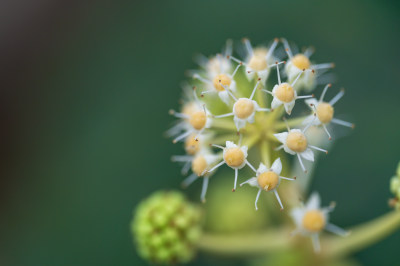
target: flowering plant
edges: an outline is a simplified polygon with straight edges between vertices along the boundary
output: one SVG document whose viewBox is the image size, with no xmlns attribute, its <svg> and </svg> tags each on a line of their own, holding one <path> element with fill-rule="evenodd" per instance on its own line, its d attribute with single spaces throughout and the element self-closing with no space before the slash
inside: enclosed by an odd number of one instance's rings
<svg viewBox="0 0 400 266">
<path fill-rule="evenodd" d="M 330 101 L 325 101 L 328 89 L 332 87 L 327 72 L 335 66 L 331 63 L 314 64 L 310 59 L 314 49 L 310 48 L 298 54 L 285 39 L 274 39 L 269 46 L 253 47 L 248 39 L 243 39 L 241 60 L 232 55 L 232 41 L 228 40 L 223 52 L 210 58 L 199 56 L 197 60 L 201 68 L 190 72 L 193 78 L 192 82 L 183 86 L 184 97 L 179 111 L 170 110 L 170 114 L 178 119 L 166 133 L 176 143 L 183 142 L 185 154 L 172 156 L 172 161 L 182 163 L 182 174 L 187 176 L 181 184 L 186 188 L 199 178 L 203 180 L 200 199 L 205 204 L 209 181 L 225 165 L 234 170 L 232 192 L 241 193 L 239 188 L 246 184 L 257 188 L 254 205 L 257 212 L 261 192 L 272 192 L 276 199 L 276 206 L 269 204 L 269 214 L 281 217 L 275 225 L 266 232 L 248 236 L 225 236 L 206 233 L 190 243 L 207 252 L 233 256 L 269 253 L 275 250 L 296 250 L 308 255 L 301 259 L 307 264 L 317 261 L 339 260 L 348 254 L 376 241 L 400 225 L 400 216 L 396 211 L 371 222 L 347 231 L 329 222 L 329 214 L 336 208 L 333 202 L 327 207 L 320 207 L 320 195 L 314 191 L 304 205 L 302 201 L 307 193 L 316 159 L 321 154 L 328 154 L 327 149 L 336 138 L 333 130 L 336 125 L 354 129 L 354 124 L 337 118 L 334 106 L 344 95 L 343 88 Z M 140 238 L 151 238 L 160 235 L 160 229 L 151 229 L 145 237 L 140 234 L 143 224 L 150 223 L 154 218 L 150 214 L 144 222 L 137 217 L 132 223 L 133 231 L 139 237 L 137 241 L 144 257 L 156 262 L 174 263 L 188 261 L 188 255 L 181 260 L 178 253 L 163 254 L 160 260 L 156 247 Z M 312 249 L 303 244 L 303 236 L 311 237 Z M 396 178 L 392 183 L 392 192 L 397 193 L 398 183 Z M 324 229 L 341 237 L 322 234 Z M 170 239 L 159 240 L 168 244 Z M 290 163 L 291 155 L 296 158 Z M 172 222 L 171 229 L 177 226 Z M 292 237 L 285 233 L 291 231 Z"/>
</svg>

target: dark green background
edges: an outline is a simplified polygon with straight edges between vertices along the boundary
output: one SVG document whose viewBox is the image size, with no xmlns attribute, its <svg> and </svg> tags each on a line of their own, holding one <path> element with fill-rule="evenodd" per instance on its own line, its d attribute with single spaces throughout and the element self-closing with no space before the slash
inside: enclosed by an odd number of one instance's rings
<svg viewBox="0 0 400 266">
<path fill-rule="evenodd" d="M 180 91 L 179 82 L 185 78 L 184 70 L 196 67 L 191 58 L 197 51 L 209 55 L 220 51 L 227 38 L 238 40 L 246 36 L 255 44 L 283 36 L 303 46 L 313 44 L 317 49 L 313 59 L 319 62 L 336 62 L 337 86 L 345 86 L 347 94 L 337 105 L 338 113 L 347 114 L 347 119 L 355 122 L 357 127 L 350 135 L 337 141 L 327 158 L 320 161 L 316 172 L 317 178 L 313 185 L 323 196 L 324 204 L 335 199 L 339 206 L 333 215 L 336 225 L 350 226 L 388 212 L 389 181 L 400 158 L 400 106 L 400 66 L 399 5 L 388 1 L 215 1 L 95 1 L 91 4 L 63 3 L 21 7 L 9 12 L 10 17 L 21 17 L 21 23 L 14 27 L 11 22 L 2 24 L 1 95 L 0 117 L 3 127 L 1 134 L 2 158 L 1 176 L 0 265 L 142 265 L 133 248 L 128 226 L 132 209 L 140 199 L 161 188 L 177 188 L 181 180 L 178 166 L 170 163 L 169 157 L 182 151 L 161 136 L 173 120 L 167 113 L 168 108 L 177 108 Z M 398 260 L 399 231 L 382 242 L 358 254 L 359 261 L 367 265 L 395 265 Z M 214 259 L 201 256 L 198 265 L 216 263 Z M 25 14 L 28 10 L 35 14 L 32 18 Z M 333 89 L 327 97 L 335 95 Z"/>
</svg>

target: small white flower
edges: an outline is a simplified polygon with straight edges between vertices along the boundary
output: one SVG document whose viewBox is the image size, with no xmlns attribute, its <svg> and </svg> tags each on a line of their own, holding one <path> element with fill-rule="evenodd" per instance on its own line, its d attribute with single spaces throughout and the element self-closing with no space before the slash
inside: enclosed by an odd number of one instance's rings
<svg viewBox="0 0 400 266">
<path fill-rule="evenodd" d="M 246 164 L 256 173 L 256 169 L 247 161 L 248 152 L 247 154 L 248 147 L 244 145 L 242 147 L 239 140 L 239 146 L 230 141 L 226 141 L 226 145 L 225 147 L 213 144 L 212 146 L 223 150 L 223 160 L 211 169 L 206 171 L 209 173 L 213 171 L 224 164 L 235 170 L 235 174 L 234 187 L 232 191 L 236 190 L 238 175 L 238 170 L 243 168 Z"/>
<path fill-rule="evenodd" d="M 231 70 L 232 66 L 232 62 L 228 58 L 232 53 L 232 40 L 228 39 L 224 48 L 221 54 L 218 54 L 210 58 L 200 54 L 195 57 L 195 61 L 199 64 L 203 71 L 197 72 L 199 71 L 192 71 L 191 73 L 195 73 L 204 74 L 208 79 L 212 80 L 215 76 L 220 74 L 227 73 Z"/>
<path fill-rule="evenodd" d="M 278 83 L 273 88 L 272 92 L 266 90 L 262 90 L 272 95 L 273 99 L 271 105 L 271 109 L 275 109 L 283 104 L 286 112 L 290 115 L 297 99 L 308 98 L 313 97 L 313 95 L 298 96 L 294 86 L 304 72 L 305 70 L 301 71 L 298 75 L 296 79 L 290 84 L 286 82 L 282 83 L 281 82 L 279 67 L 279 65 L 286 62 L 277 62 L 272 66 L 276 66 L 277 68 Z"/>
<path fill-rule="evenodd" d="M 288 79 L 291 80 L 295 79 L 301 71 L 305 70 L 311 70 L 315 71 L 315 75 L 311 74 L 311 72 L 307 72 L 301 78 L 297 84 L 297 88 L 301 88 L 303 87 L 308 89 L 308 91 L 314 89 L 317 84 L 316 80 L 329 69 L 334 67 L 334 63 L 312 64 L 310 61 L 309 57 L 313 54 L 314 50 L 313 48 L 309 48 L 303 53 L 299 53 L 294 55 L 286 39 L 282 39 L 285 49 L 289 59 L 285 67 L 285 70 L 288 76 Z"/>
<path fill-rule="evenodd" d="M 182 183 L 182 187 L 186 188 L 191 184 L 198 178 L 203 178 L 203 183 L 202 190 L 200 198 L 202 202 L 205 202 L 205 198 L 208 186 L 209 180 L 211 176 L 210 174 L 204 174 L 219 160 L 220 156 L 213 154 L 208 148 L 204 148 L 194 155 L 172 156 L 172 161 L 176 162 L 180 162 L 184 163 L 184 167 L 187 173 L 190 167 L 193 173 L 187 177 Z"/>
<path fill-rule="evenodd" d="M 331 87 L 331 84 L 327 84 L 324 89 L 319 100 L 312 98 L 305 101 L 311 109 L 315 112 L 316 116 L 312 115 L 308 116 L 303 122 L 303 124 L 313 123 L 313 125 L 322 126 L 327 135 L 331 140 L 331 136 L 326 126 L 330 123 L 338 124 L 344 126 L 354 128 L 354 124 L 338 119 L 334 118 L 334 110 L 333 106 L 344 94 L 344 90 L 341 90 L 332 100 L 328 102 L 324 102 L 323 100 L 328 88 Z"/>
<path fill-rule="evenodd" d="M 256 173 L 256 177 L 253 177 L 239 185 L 242 186 L 247 183 L 252 186 L 259 188 L 256 198 L 255 203 L 255 207 L 257 211 L 258 209 L 257 204 L 261 191 L 264 190 L 268 192 L 273 191 L 279 203 L 282 211 L 283 210 L 283 206 L 280 198 L 277 191 L 281 179 L 290 180 L 295 180 L 295 178 L 289 178 L 280 176 L 282 169 L 282 164 L 280 158 L 277 158 L 269 169 L 265 165 L 261 163 Z"/>
<path fill-rule="evenodd" d="M 254 88 L 250 97 L 248 98 L 237 98 L 230 92 L 228 88 L 225 88 L 229 94 L 233 99 L 235 101 L 233 105 L 233 110 L 231 113 L 215 116 L 215 118 L 221 118 L 225 117 L 234 116 L 234 122 L 238 131 L 242 128 L 246 126 L 246 123 L 254 123 L 254 116 L 257 111 L 262 111 L 267 112 L 271 110 L 268 108 L 261 108 L 253 98 L 256 90 L 260 82 L 260 78 Z"/>
<path fill-rule="evenodd" d="M 279 41 L 276 37 L 273 42 L 269 48 L 261 47 L 253 48 L 249 40 L 247 39 L 243 39 L 244 44 L 246 52 L 245 62 L 243 62 L 231 56 L 230 58 L 235 61 L 246 66 L 246 75 L 249 80 L 253 79 L 257 76 L 264 84 L 269 74 L 269 65 L 273 62 L 277 60 L 273 57 L 273 53 Z"/>
<path fill-rule="evenodd" d="M 234 77 L 237 72 L 239 68 L 242 64 L 238 64 L 232 74 L 229 74 L 231 68 L 231 64 L 229 59 L 231 51 L 230 47 L 229 53 L 224 56 L 218 55 L 214 58 L 209 60 L 206 65 L 207 73 L 205 77 L 198 73 L 193 73 L 193 78 L 197 79 L 203 82 L 205 86 L 206 90 L 202 92 L 202 96 L 208 93 L 216 92 L 220 98 L 225 104 L 229 104 L 230 99 L 228 93 L 225 88 L 227 88 L 233 91 L 236 91 L 236 83 Z M 229 63 L 225 62 L 228 61 Z"/>
<path fill-rule="evenodd" d="M 315 253 L 320 251 L 319 233 L 324 229 L 335 234 L 342 236 L 347 236 L 349 232 L 333 224 L 329 223 L 329 213 L 334 210 L 335 204 L 333 203 L 328 207 L 320 208 L 320 198 L 318 193 L 314 192 L 310 197 L 308 201 L 304 206 L 295 208 L 291 210 L 291 215 L 293 219 L 296 226 L 295 230 L 292 234 L 294 235 L 299 233 L 306 236 L 311 236 L 312 241 Z"/>
<path fill-rule="evenodd" d="M 288 125 L 287 126 L 288 131 L 280 133 L 273 135 L 283 144 L 276 149 L 277 150 L 284 149 L 288 153 L 292 155 L 297 155 L 298 159 L 303 171 L 307 173 L 301 158 L 303 158 L 309 161 L 314 161 L 314 156 L 313 152 L 310 148 L 321 151 L 327 153 L 329 153 L 325 150 L 315 146 L 309 145 L 308 140 L 305 134 L 307 130 L 313 123 L 309 123 L 303 130 L 295 129 L 290 129 Z"/>
<path fill-rule="evenodd" d="M 196 139 L 202 134 L 204 130 L 211 127 L 212 123 L 212 116 L 210 112 L 205 108 L 205 105 L 200 102 L 197 96 L 195 87 L 193 87 L 193 92 L 195 100 L 187 104 L 187 109 L 184 108 L 181 113 L 170 110 L 170 114 L 182 120 L 177 124 L 173 128 L 169 130 L 177 135 L 179 135 L 173 140 L 173 144 L 179 141 L 184 139 L 190 135 L 194 133 L 196 134 Z M 183 133 L 179 133 L 183 130 Z"/>
</svg>

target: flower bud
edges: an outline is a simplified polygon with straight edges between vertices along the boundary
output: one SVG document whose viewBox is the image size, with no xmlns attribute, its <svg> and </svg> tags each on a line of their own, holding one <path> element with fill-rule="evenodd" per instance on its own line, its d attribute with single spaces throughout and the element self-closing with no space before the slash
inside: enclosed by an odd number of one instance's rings
<svg viewBox="0 0 400 266">
<path fill-rule="evenodd" d="M 160 191 L 153 194 L 139 204 L 134 212 L 134 216 L 131 225 L 131 229 L 138 252 L 139 256 L 150 262 L 160 264 L 169 264 L 184 263 L 189 261 L 194 257 L 196 244 L 201 235 L 201 220 L 202 216 L 201 211 L 198 207 L 188 202 L 180 192 L 172 191 Z"/>
</svg>

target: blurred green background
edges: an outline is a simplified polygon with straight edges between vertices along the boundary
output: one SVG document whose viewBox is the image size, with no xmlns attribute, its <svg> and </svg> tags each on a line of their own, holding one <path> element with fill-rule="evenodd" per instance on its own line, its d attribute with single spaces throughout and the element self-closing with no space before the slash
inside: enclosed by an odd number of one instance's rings
<svg viewBox="0 0 400 266">
<path fill-rule="evenodd" d="M 94 1 L 90 4 L 71 1 L 26 1 L 18 0 L 1 3 L 0 74 L 0 117 L 3 128 L 1 134 L 1 176 L 0 265 L 143 265 L 134 249 L 128 229 L 133 207 L 151 192 L 163 188 L 178 188 L 181 180 L 178 166 L 170 162 L 170 155 L 181 153 L 181 149 L 162 136 L 173 120 L 167 113 L 169 108 L 177 108 L 184 71 L 196 67 L 192 59 L 196 51 L 208 55 L 219 52 L 228 37 L 237 41 L 246 36 L 256 45 L 277 37 L 285 37 L 301 46 L 312 45 L 316 47 L 315 62 L 336 62 L 337 86 L 345 86 L 347 94 L 337 105 L 337 111 L 358 125 L 352 133 L 336 142 L 328 157 L 319 162 L 313 187 L 322 193 L 324 204 L 335 199 L 339 205 L 332 217 L 336 224 L 347 227 L 388 212 L 389 181 L 400 158 L 400 106 L 400 51 L 400 7 L 398 2 L 350 0 L 344 1 Z M 355 256 L 364 265 L 397 265 L 400 236 L 399 232 Z M 201 255 L 193 265 L 222 265 L 218 259 Z M 199 186 L 190 190 L 197 198 Z"/>
</svg>

